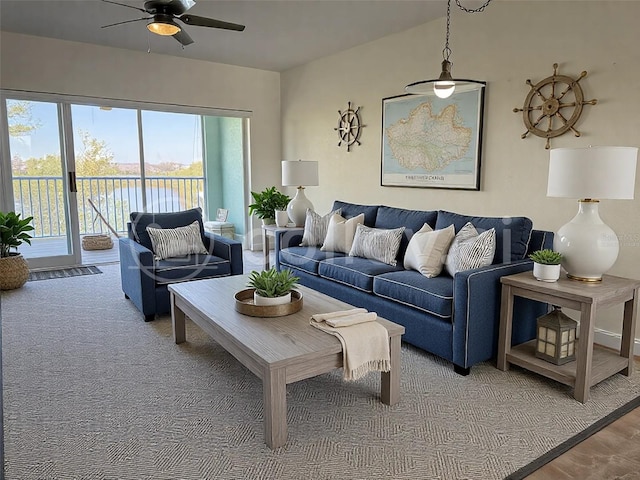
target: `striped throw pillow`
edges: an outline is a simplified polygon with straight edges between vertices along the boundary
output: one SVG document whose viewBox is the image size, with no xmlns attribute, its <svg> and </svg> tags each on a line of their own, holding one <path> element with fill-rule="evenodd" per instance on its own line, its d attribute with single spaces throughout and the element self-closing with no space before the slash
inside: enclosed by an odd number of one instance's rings
<svg viewBox="0 0 640 480">
<path fill-rule="evenodd" d="M 320 246 L 324 243 L 330 219 L 335 214 L 341 215 L 341 209 L 335 210 L 323 216 L 321 216 L 311 209 L 307 209 L 303 236 L 300 246 Z"/>
<path fill-rule="evenodd" d="M 193 223 L 187 226 L 170 229 L 164 229 L 147 227 L 147 231 L 151 239 L 154 255 L 157 260 L 194 254 L 208 254 L 201 237 L 198 220 Z"/>
<path fill-rule="evenodd" d="M 367 258 L 375 260 L 394 266 L 397 264 L 396 258 L 405 227 L 393 229 L 379 229 L 368 227 L 363 224 L 358 224 L 356 230 L 352 246 L 349 252 L 349 256 L 355 256 Z"/>
<path fill-rule="evenodd" d="M 448 272 L 452 277 L 458 272 L 490 265 L 492 264 L 495 253 L 495 228 L 487 230 L 479 234 L 471 222 L 467 222 L 462 228 L 455 237 L 450 247 L 446 262 L 446 268 Z"/>
</svg>

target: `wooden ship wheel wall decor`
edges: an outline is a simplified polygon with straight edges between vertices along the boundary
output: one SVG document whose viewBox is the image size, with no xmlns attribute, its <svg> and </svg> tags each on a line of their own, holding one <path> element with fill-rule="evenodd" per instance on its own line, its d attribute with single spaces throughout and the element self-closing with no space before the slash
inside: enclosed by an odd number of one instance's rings
<svg viewBox="0 0 640 480">
<path fill-rule="evenodd" d="M 568 76 L 558 74 L 558 63 L 553 64 L 554 74 L 534 84 L 528 78 L 525 82 L 532 88 L 525 99 L 523 108 L 514 108 L 513 113 L 523 112 L 523 118 L 527 131 L 521 135 L 522 140 L 530 133 L 546 139 L 545 149 L 550 149 L 550 139 L 561 135 L 571 130 L 577 138 L 582 134 L 573 127 L 580 117 L 584 105 L 596 105 L 597 99 L 584 101 L 584 94 L 578 81 L 587 76 L 587 71 L 582 71 L 579 77 L 575 80 Z"/>
<path fill-rule="evenodd" d="M 349 100 L 347 110 L 343 111 L 338 110 L 339 115 L 338 126 L 334 130 L 338 131 L 339 141 L 338 146 L 346 145 L 348 153 L 353 144 L 361 145 L 360 138 L 362 128 L 366 126 L 362 124 L 359 111 L 361 107 L 353 107 Z"/>
</svg>

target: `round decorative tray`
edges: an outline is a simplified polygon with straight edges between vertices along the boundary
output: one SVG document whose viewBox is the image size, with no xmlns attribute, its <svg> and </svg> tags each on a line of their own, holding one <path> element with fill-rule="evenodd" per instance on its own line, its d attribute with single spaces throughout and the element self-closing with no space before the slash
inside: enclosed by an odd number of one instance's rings
<svg viewBox="0 0 640 480">
<path fill-rule="evenodd" d="M 253 296 L 255 289 L 246 289 L 235 293 L 235 308 L 239 313 L 250 316 L 259 317 L 277 317 L 289 315 L 299 311 L 303 305 L 303 301 L 302 294 L 294 289 L 292 292 L 292 299 L 289 303 L 278 305 L 254 305 Z"/>
</svg>

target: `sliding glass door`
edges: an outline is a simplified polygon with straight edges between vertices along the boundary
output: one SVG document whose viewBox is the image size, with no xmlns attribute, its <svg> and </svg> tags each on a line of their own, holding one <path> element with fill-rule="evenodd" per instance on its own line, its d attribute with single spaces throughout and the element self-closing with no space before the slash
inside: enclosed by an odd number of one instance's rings
<svg viewBox="0 0 640 480">
<path fill-rule="evenodd" d="M 77 232 L 76 190 L 74 160 L 73 155 L 67 155 L 73 148 L 73 139 L 65 133 L 72 131 L 68 115 L 63 104 L 28 100 L 8 99 L 2 105 L 3 124 L 9 128 L 3 129 L 2 156 L 4 203 L 10 209 L 22 214 L 22 218 L 33 217 L 33 238 L 30 245 L 25 243 L 18 250 L 28 261 L 31 268 L 45 268 L 51 266 L 75 265 L 79 263 L 80 241 Z"/>
<path fill-rule="evenodd" d="M 248 122 L 241 117 L 206 115 L 206 109 L 193 113 L 144 109 L 131 102 L 87 104 L 86 99 L 40 94 L 9 93 L 2 91 L 1 112 L 0 211 L 14 210 L 25 217 L 32 216 L 35 229 L 32 246 L 23 245 L 20 249 L 33 268 L 57 267 L 91 262 L 100 263 L 95 251 L 86 252 L 83 246 L 86 235 L 111 235 L 115 247 L 100 257 L 107 262 L 118 261 L 116 237 L 126 235 L 130 212 L 171 212 L 200 207 L 206 220 L 215 219 L 216 209 L 229 209 L 229 219 L 240 239 L 244 236 L 246 224 L 245 174 L 248 154 L 246 146 Z"/>
</svg>

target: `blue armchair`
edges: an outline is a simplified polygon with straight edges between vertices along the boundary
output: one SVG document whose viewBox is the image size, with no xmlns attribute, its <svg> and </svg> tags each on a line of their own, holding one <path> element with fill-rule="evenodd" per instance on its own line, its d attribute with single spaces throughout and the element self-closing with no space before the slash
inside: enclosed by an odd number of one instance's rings
<svg viewBox="0 0 640 480">
<path fill-rule="evenodd" d="M 123 292 L 143 314 L 145 321 L 153 320 L 156 314 L 168 313 L 170 309 L 170 297 L 167 286 L 172 283 L 207 278 L 243 274 L 242 243 L 237 241 L 204 231 L 201 208 L 172 213 L 149 213 L 131 212 L 128 226 L 128 237 L 119 239 L 121 282 Z M 146 227 L 169 229 L 188 226 L 194 222 L 198 222 L 203 243 L 208 253 L 198 253 L 177 257 L 158 259 L 154 255 L 152 242 Z"/>
</svg>

